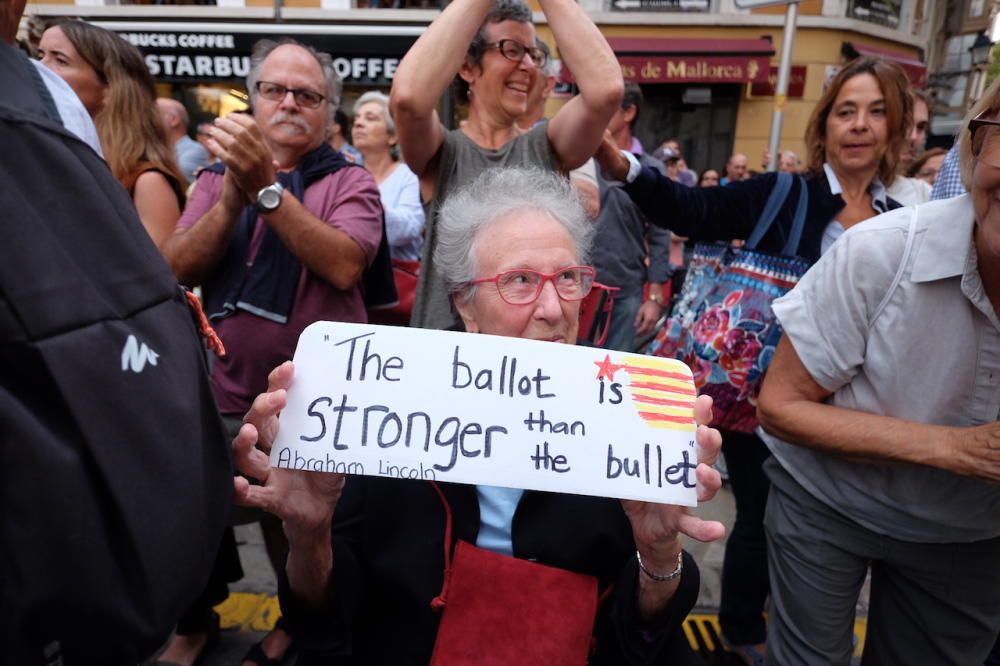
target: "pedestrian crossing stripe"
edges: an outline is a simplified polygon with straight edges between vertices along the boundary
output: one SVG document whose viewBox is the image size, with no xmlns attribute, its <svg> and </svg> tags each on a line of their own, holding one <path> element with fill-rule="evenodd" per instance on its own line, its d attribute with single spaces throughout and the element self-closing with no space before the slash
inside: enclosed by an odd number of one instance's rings
<svg viewBox="0 0 1000 666">
<path fill-rule="evenodd" d="M 713 653 L 726 651 L 721 635 L 721 630 L 717 614 L 703 613 L 690 613 L 684 623 L 683 627 L 692 650 L 704 660 L 710 659 Z M 866 618 L 856 618 L 854 631 L 855 641 L 853 657 L 861 658 L 866 635 L 867 623 Z"/>
</svg>

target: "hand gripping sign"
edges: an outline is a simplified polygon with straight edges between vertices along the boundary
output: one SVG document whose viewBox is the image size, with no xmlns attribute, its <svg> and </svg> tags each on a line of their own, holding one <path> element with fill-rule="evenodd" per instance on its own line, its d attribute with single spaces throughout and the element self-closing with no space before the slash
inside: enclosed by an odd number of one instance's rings
<svg viewBox="0 0 1000 666">
<path fill-rule="evenodd" d="M 693 402 L 696 394 L 688 367 L 679 361 L 541 341 L 441 331 L 318 321 L 302 332 L 294 358 L 296 370 L 271 456 L 272 465 L 294 469 L 490 485 L 649 501 L 691 506 L 696 504 Z"/>
</svg>

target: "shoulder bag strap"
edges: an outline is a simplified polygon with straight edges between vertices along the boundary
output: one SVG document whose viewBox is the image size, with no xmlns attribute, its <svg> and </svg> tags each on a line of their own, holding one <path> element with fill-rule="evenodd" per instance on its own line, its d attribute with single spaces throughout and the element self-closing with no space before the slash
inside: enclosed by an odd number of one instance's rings
<svg viewBox="0 0 1000 666">
<path fill-rule="evenodd" d="M 793 218 L 792 226 L 790 235 L 786 244 L 781 253 L 786 256 L 793 256 L 797 255 L 799 246 L 804 228 L 809 198 L 807 185 L 803 177 L 798 176 L 800 195 Z"/>
<path fill-rule="evenodd" d="M 912 206 L 912 213 L 902 257 L 893 279 L 885 295 L 879 304 L 869 321 L 868 328 L 871 329 L 877 319 L 887 306 L 900 282 L 906 269 L 911 253 L 916 231 L 919 206 Z"/>
<path fill-rule="evenodd" d="M 440 592 L 431 602 L 431 607 L 435 612 L 439 612 L 443 610 L 447 602 L 448 590 L 450 580 L 452 555 L 451 551 L 452 519 L 452 515 L 451 508 L 440 486 L 434 481 L 428 481 L 442 502 L 445 512 L 446 519 L 444 541 L 444 562 L 445 564 L 442 587 Z"/>
<path fill-rule="evenodd" d="M 769 229 L 778 213 L 783 206 L 791 187 L 792 181 L 792 175 L 785 173 L 778 173 L 777 178 L 761 215 L 746 243 L 746 249 L 755 250 L 757 245 Z"/>
</svg>

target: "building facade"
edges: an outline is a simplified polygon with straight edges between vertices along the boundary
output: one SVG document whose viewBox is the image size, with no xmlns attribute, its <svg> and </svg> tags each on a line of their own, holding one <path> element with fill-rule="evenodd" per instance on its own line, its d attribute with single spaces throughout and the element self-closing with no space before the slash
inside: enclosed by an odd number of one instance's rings
<svg viewBox="0 0 1000 666">
<path fill-rule="evenodd" d="M 746 0 L 580 0 L 618 55 L 624 77 L 642 85 L 646 102 L 635 132 L 647 148 L 655 148 L 664 138 L 677 137 L 691 168 L 721 168 L 731 152 L 746 152 L 752 169 L 761 169 L 776 101 L 773 92 L 783 35 L 784 5 L 741 10 Z M 400 58 L 437 13 L 438 0 L 216 0 L 217 4 L 104 4 L 112 0 L 67 0 L 61 3 L 27 5 L 26 17 L 79 16 L 123 35 L 144 52 L 150 69 L 161 85 L 161 93 L 182 99 L 197 119 L 244 107 L 247 97 L 243 84 L 252 43 L 262 37 L 293 36 L 331 54 L 345 85 L 345 111 L 362 91 L 374 88 L 388 90 Z M 799 5 L 789 92 L 783 103 L 784 117 L 781 147 L 803 153 L 805 127 L 816 100 L 842 63 L 858 54 L 880 54 L 900 62 L 917 87 L 927 86 L 926 54 L 931 40 L 940 35 L 946 4 L 932 0 L 803 0 Z M 554 110 L 572 94 L 572 72 L 564 72 L 550 110 Z M 554 43 L 540 11 L 536 15 L 540 37 Z"/>
</svg>

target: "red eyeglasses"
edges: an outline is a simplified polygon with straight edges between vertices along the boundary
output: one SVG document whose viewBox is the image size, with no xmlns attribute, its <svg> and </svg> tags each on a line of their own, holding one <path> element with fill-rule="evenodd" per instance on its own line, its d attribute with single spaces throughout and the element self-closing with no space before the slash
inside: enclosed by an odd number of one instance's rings
<svg viewBox="0 0 1000 666">
<path fill-rule="evenodd" d="M 474 285 L 485 283 L 494 283 L 503 301 L 512 305 L 524 305 L 532 303 L 537 300 L 546 282 L 551 281 L 560 299 L 567 301 L 578 301 L 586 297 L 593 287 L 596 271 L 592 266 L 569 266 L 550 274 L 543 273 L 529 269 L 515 269 L 502 272 L 493 277 L 473 279 L 469 284 Z"/>
</svg>

